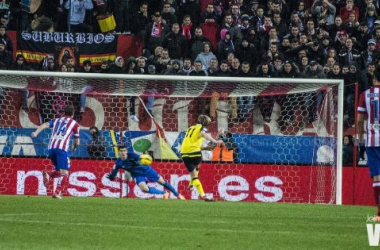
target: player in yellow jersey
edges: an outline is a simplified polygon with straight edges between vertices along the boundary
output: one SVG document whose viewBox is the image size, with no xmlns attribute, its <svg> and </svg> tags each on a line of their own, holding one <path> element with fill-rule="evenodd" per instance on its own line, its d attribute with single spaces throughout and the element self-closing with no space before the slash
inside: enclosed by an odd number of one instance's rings
<svg viewBox="0 0 380 250">
<path fill-rule="evenodd" d="M 182 159 L 190 175 L 190 181 L 189 188 L 190 190 L 195 186 L 199 194 L 203 200 L 208 201 L 213 201 L 213 199 L 205 196 L 202 185 L 198 177 L 199 169 L 199 164 L 201 163 L 202 157 L 201 150 L 203 149 L 202 146 L 204 139 L 211 141 L 219 146 L 223 144 L 223 140 L 215 140 L 211 135 L 207 133 L 207 127 L 211 122 L 211 118 L 206 115 L 200 115 L 197 120 L 197 124 L 190 127 L 187 131 L 181 147 L 181 153 Z"/>
</svg>

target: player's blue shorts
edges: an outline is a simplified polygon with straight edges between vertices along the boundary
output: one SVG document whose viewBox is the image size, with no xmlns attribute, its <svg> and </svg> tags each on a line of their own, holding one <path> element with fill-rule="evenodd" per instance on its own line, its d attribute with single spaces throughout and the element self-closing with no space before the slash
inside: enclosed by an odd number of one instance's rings
<svg viewBox="0 0 380 250">
<path fill-rule="evenodd" d="M 367 165 L 370 169 L 371 178 L 377 175 L 380 175 L 380 147 L 366 147 L 367 161 Z"/>
<path fill-rule="evenodd" d="M 160 176 L 153 168 L 149 167 L 148 167 L 144 173 L 139 173 L 133 174 L 132 172 L 132 177 L 135 178 L 135 181 L 137 185 L 141 182 L 151 181 L 152 182 L 157 182 L 160 177 Z"/>
<path fill-rule="evenodd" d="M 59 171 L 60 170 L 65 170 L 69 171 L 70 167 L 70 161 L 68 153 L 64 150 L 60 149 L 50 149 L 49 152 L 49 157 L 51 160 L 55 168 L 55 170 Z"/>
</svg>

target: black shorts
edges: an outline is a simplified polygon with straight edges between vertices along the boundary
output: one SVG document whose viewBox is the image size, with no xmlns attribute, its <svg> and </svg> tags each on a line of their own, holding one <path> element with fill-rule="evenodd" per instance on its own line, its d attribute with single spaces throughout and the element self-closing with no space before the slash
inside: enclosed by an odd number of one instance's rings
<svg viewBox="0 0 380 250">
<path fill-rule="evenodd" d="M 202 157 L 182 157 L 182 159 L 188 171 L 191 172 L 195 169 L 198 169 L 198 165 L 201 163 L 202 159 Z"/>
</svg>

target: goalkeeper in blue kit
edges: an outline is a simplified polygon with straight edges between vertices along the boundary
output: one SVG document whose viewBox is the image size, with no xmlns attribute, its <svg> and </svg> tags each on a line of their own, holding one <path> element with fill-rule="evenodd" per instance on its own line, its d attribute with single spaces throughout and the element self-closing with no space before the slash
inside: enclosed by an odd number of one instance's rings
<svg viewBox="0 0 380 250">
<path fill-rule="evenodd" d="M 145 165 L 140 164 L 140 156 L 132 152 L 127 152 L 127 148 L 124 146 L 119 146 L 119 152 L 120 158 L 117 159 L 113 168 L 111 172 L 107 176 L 112 182 L 115 178 L 119 169 L 123 169 L 131 174 L 139 188 L 144 192 L 152 194 L 162 194 L 164 199 L 169 199 L 169 193 L 165 191 L 159 190 L 153 187 L 149 187 L 147 184 L 147 181 L 154 182 L 158 183 L 173 193 L 177 197 L 182 200 L 185 200 L 185 198 L 177 192 L 173 186 L 162 178 L 151 166 Z"/>
</svg>

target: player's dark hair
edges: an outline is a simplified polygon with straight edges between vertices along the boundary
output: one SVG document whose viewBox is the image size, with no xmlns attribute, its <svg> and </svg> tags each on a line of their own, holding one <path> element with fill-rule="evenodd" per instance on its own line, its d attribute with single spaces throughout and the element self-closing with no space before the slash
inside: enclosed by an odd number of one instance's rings
<svg viewBox="0 0 380 250">
<path fill-rule="evenodd" d="M 75 112 L 75 109 L 73 105 L 69 105 L 65 107 L 64 114 L 67 116 L 73 116 Z"/>
<path fill-rule="evenodd" d="M 123 145 L 119 146 L 118 145 L 118 150 L 125 149 L 127 149 L 127 147 Z"/>
</svg>

